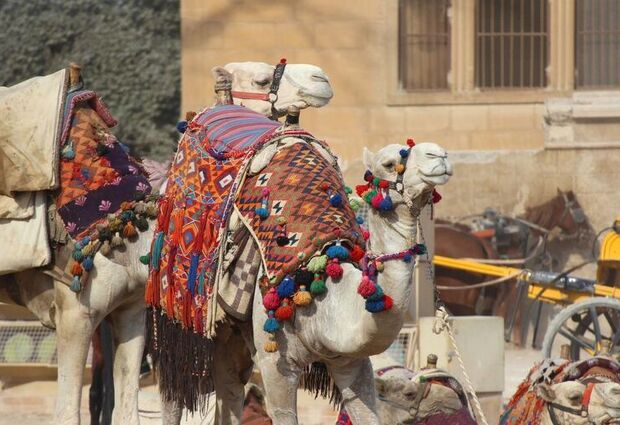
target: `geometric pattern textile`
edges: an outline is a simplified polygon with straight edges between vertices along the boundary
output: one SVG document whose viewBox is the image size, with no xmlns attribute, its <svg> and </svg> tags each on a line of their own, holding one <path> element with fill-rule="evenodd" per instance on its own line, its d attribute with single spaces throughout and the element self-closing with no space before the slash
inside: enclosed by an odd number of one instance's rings
<svg viewBox="0 0 620 425">
<path fill-rule="evenodd" d="M 109 133 L 108 123 L 115 123 L 108 118 L 109 114 L 102 103 L 96 97 L 94 101 L 71 101 L 80 99 L 80 93 L 90 94 L 94 92 L 76 92 L 68 96 L 65 120 L 66 127 L 63 132 L 68 137 L 64 143 L 60 167 L 60 187 L 56 201 L 58 212 L 70 236 L 75 239 L 81 239 L 94 231 L 96 225 L 105 221 L 109 215 L 120 210 L 123 203 L 141 199 L 150 193 L 151 188 L 148 179 L 139 162 L 128 154 L 128 149 Z M 96 106 L 98 110 L 92 109 L 91 104 Z"/>
</svg>

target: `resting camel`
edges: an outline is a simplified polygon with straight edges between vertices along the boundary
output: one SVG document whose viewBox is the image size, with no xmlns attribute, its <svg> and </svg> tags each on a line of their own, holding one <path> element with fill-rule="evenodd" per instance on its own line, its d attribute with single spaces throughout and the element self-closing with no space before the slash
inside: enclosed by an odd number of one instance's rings
<svg viewBox="0 0 620 425">
<path fill-rule="evenodd" d="M 98 252 L 94 257 L 94 267 L 83 290 L 76 294 L 64 283 L 55 281 L 41 270 L 30 270 L 13 274 L 0 276 L 0 301 L 21 304 L 30 310 L 45 325 L 57 330 L 58 367 L 58 392 L 54 423 L 64 425 L 80 425 L 80 407 L 84 368 L 91 338 L 95 329 L 104 317 L 109 317 L 112 326 L 116 348 L 114 363 L 115 399 L 113 424 L 139 424 L 138 409 L 139 370 L 144 346 L 145 309 L 144 291 L 148 268 L 140 262 L 140 256 L 149 251 L 153 233 L 153 226 L 150 220 L 149 229 L 127 242 L 124 248 L 112 251 L 108 257 Z M 268 101 L 246 101 L 263 112 L 284 115 L 290 107 L 325 106 L 333 94 L 327 77 L 321 69 L 313 65 L 291 64 L 286 67 L 277 91 L 278 96 L 272 104 Z M 230 64 L 223 68 L 216 68 L 219 74 L 233 75 L 233 89 L 269 94 L 274 66 L 262 63 L 245 62 Z M 70 250 L 62 249 L 57 254 L 63 256 L 71 255 Z"/>
<path fill-rule="evenodd" d="M 326 279 L 327 293 L 309 308 L 298 310 L 292 323 L 276 334 L 277 345 L 284 348 L 275 353 L 265 351 L 265 344 L 269 339 L 263 328 L 265 315 L 260 288 L 256 285 L 253 303 L 251 322 L 234 321 L 218 328 L 214 357 L 214 376 L 217 405 L 216 424 L 240 424 L 243 401 L 243 384 L 252 366 L 251 352 L 261 373 L 269 415 L 276 425 L 296 425 L 298 421 L 296 410 L 296 394 L 302 372 L 310 364 L 319 361 L 325 364 L 333 380 L 341 392 L 344 405 L 354 424 L 380 425 L 376 405 L 373 372 L 369 356 L 383 352 L 393 342 L 402 326 L 410 301 L 413 270 L 413 262 L 397 261 L 385 261 L 383 272 L 378 275 L 378 283 L 394 301 L 391 310 L 370 314 L 365 308 L 364 299 L 356 292 L 363 275 L 361 271 L 348 263 L 342 264 L 343 274 L 340 280 Z M 372 210 L 368 218 L 370 237 L 367 248 L 373 253 L 384 254 L 398 253 L 410 249 L 416 242 L 416 225 L 420 211 L 429 203 L 435 186 L 445 184 L 453 172 L 444 150 L 436 144 L 424 143 L 413 147 L 403 165 L 400 152 L 408 147 L 392 143 L 375 154 L 368 150 L 364 150 L 364 163 L 376 178 L 397 182 L 399 165 L 405 166 L 400 191 L 391 191 L 394 209 L 390 211 Z M 165 399 L 164 408 L 164 425 L 178 425 L 182 414 L 181 405 Z M 234 335 L 243 335 L 243 340 Z M 252 243 L 248 249 L 255 249 Z"/>
</svg>

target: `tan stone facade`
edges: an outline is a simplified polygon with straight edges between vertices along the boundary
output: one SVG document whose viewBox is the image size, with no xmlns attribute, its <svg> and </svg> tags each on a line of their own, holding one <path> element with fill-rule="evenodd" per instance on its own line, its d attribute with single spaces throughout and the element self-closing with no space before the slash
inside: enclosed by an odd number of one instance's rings
<svg viewBox="0 0 620 425">
<path fill-rule="evenodd" d="M 480 91 L 474 87 L 474 26 L 475 0 L 453 0 L 449 12 L 451 27 L 450 91 L 415 93 L 404 93 L 398 83 L 398 0 L 314 0 L 310 1 L 210 0 L 182 0 L 182 76 L 183 110 L 199 109 L 211 103 L 213 98 L 211 67 L 233 61 L 262 61 L 274 63 L 284 56 L 291 62 L 316 64 L 324 69 L 331 79 L 336 96 L 326 108 L 302 111 L 302 125 L 330 143 L 336 153 L 342 157 L 347 181 L 356 183 L 363 170 L 360 161 L 362 147 L 378 149 L 388 143 L 404 141 L 407 137 L 439 143 L 450 151 L 503 151 L 474 156 L 457 165 L 454 179 L 445 190 L 448 200 L 439 209 L 440 215 L 457 215 L 479 211 L 486 206 L 499 206 L 505 212 L 518 212 L 520 205 L 536 205 L 554 194 L 556 187 L 575 190 L 594 218 L 595 228 L 599 229 L 620 213 L 620 203 L 612 188 L 618 180 L 618 151 L 614 149 L 620 139 L 619 117 L 606 117 L 604 124 L 595 116 L 579 121 L 563 121 L 558 128 L 545 126 L 545 116 L 550 116 L 544 101 L 552 97 L 571 98 L 573 84 L 575 0 L 549 0 L 549 65 L 546 69 L 548 88 L 535 90 Z M 582 150 L 580 139 L 602 139 L 595 150 Z M 560 134 L 559 144 L 545 142 L 545 134 Z M 570 134 L 575 138 L 564 146 L 563 134 Z"/>
</svg>

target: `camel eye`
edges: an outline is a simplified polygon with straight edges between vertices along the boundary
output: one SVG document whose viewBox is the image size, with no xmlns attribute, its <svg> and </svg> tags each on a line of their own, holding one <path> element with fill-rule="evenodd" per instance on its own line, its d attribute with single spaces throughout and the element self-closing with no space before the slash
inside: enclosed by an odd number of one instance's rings
<svg viewBox="0 0 620 425">
<path fill-rule="evenodd" d="M 582 394 L 579 392 L 576 392 L 569 394 L 567 397 L 571 404 L 576 404 L 580 402 L 582 397 Z"/>
<path fill-rule="evenodd" d="M 269 79 L 265 79 L 263 80 L 255 81 L 255 82 L 258 86 L 262 86 L 263 87 L 269 84 L 270 82 L 270 80 Z"/>
<path fill-rule="evenodd" d="M 384 167 L 388 169 L 393 169 L 395 165 L 395 162 L 393 161 L 389 161 L 382 164 L 383 166 Z"/>
<path fill-rule="evenodd" d="M 411 391 L 404 393 L 405 398 L 409 400 L 414 400 L 416 397 L 416 393 L 412 391 Z"/>
</svg>

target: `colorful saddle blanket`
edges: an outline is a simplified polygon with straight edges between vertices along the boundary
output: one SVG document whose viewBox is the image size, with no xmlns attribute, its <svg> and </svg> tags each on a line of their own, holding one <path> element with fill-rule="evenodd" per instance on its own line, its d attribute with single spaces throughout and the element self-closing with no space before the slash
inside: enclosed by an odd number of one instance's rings
<svg viewBox="0 0 620 425">
<path fill-rule="evenodd" d="M 257 243 L 266 273 L 265 280 L 272 289 L 289 274 L 301 267 L 329 242 L 338 240 L 351 245 L 364 246 L 364 241 L 353 212 L 347 203 L 342 178 L 338 170 L 308 143 L 302 142 L 284 146 L 258 175 L 248 175 L 250 162 L 256 152 L 270 143 L 277 143 L 290 135 L 317 142 L 311 135 L 303 131 L 281 129 L 279 124 L 241 106 L 224 105 L 204 110 L 190 122 L 181 140 L 169 174 L 166 192 L 159 205 L 158 225 L 152 246 L 146 300 L 151 309 L 148 327 L 151 353 L 162 370 L 177 371 L 161 375 L 161 388 L 165 395 L 194 411 L 209 388 L 203 378 L 211 377 L 211 364 L 216 315 L 213 303 L 222 271 L 223 256 L 228 242 L 227 226 L 235 204 Z M 299 286 L 292 284 L 290 298 Z"/>
<path fill-rule="evenodd" d="M 147 176 L 139 162 L 129 155 L 128 148 L 120 143 L 109 131 L 109 127 L 116 125 L 108 110 L 93 91 L 80 90 L 69 93 L 65 105 L 60 173 L 60 188 L 57 198 L 57 210 L 65 225 L 67 231 L 72 238 L 79 240 L 87 236 L 95 238 L 96 234 L 95 227 L 107 220 L 109 214 L 117 213 L 124 203 L 144 199 L 151 189 Z"/>
</svg>

